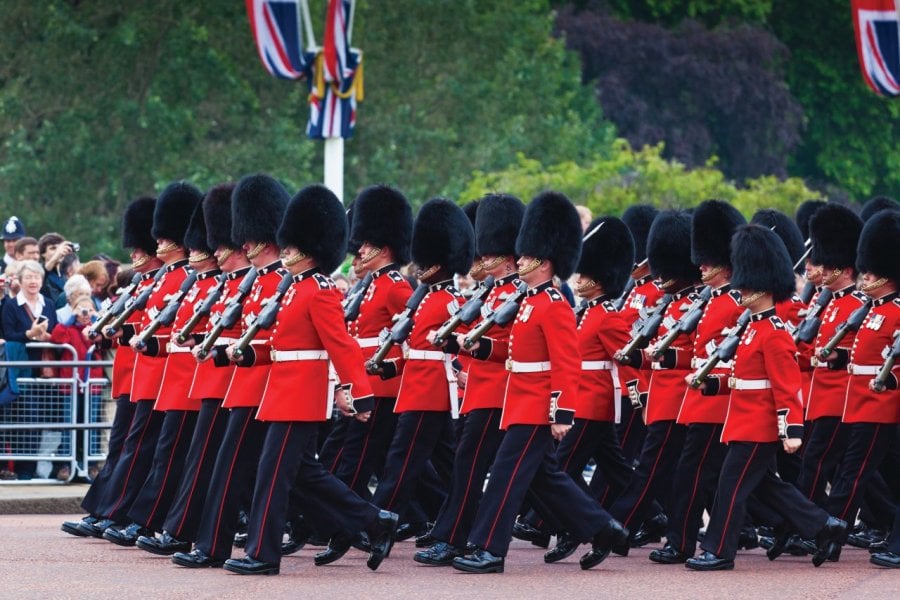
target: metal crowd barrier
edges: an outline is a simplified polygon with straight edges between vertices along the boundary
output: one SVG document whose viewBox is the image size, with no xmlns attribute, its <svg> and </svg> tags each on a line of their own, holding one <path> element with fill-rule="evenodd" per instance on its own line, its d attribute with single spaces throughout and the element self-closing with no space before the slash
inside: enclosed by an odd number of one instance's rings
<svg viewBox="0 0 900 600">
<path fill-rule="evenodd" d="M 41 367 L 72 367 L 72 377 L 16 377 L 19 393 L 14 402 L 0 408 L 0 467 L 7 469 L 10 461 L 29 461 L 37 463 L 35 477 L 28 482 L 37 483 L 65 483 L 76 477 L 86 478 L 91 475 L 91 465 L 105 459 L 108 436 L 116 403 L 110 397 L 111 386 L 108 377 L 92 378 L 82 381 L 78 375 L 86 368 L 96 367 L 105 368 L 112 366 L 112 360 L 78 360 L 75 348 L 68 344 L 28 343 L 26 349 L 55 349 L 77 360 L 37 361 L 0 361 L 0 368 L 14 368 L 31 369 Z M 70 475 L 66 481 L 46 478 L 48 467 L 52 471 L 54 462 L 58 468 L 68 464 Z M 0 485 L 18 483 L 22 480 L 0 481 Z M 90 347 L 88 355 L 93 353 L 94 347 Z"/>
</svg>

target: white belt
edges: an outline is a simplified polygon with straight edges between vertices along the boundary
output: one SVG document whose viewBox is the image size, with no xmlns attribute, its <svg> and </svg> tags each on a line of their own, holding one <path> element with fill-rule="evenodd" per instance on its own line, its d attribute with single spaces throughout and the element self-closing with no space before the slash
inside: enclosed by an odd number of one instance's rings
<svg viewBox="0 0 900 600">
<path fill-rule="evenodd" d="M 272 362 L 284 362 L 310 360 L 328 360 L 328 353 L 324 350 L 299 350 L 281 351 L 272 349 L 270 354 Z"/>
<path fill-rule="evenodd" d="M 229 345 L 233 343 L 237 343 L 239 340 L 236 338 L 226 337 L 220 336 L 215 340 L 215 345 Z"/>
<path fill-rule="evenodd" d="M 507 359 L 506 364 L 506 370 L 513 373 L 532 373 L 545 372 L 551 369 L 551 361 L 533 362 L 523 362 Z"/>
<path fill-rule="evenodd" d="M 458 382 L 456 374 L 453 367 L 453 357 L 441 351 L 436 351 L 412 349 L 404 348 L 404 355 L 406 359 L 413 360 L 438 361 L 443 362 L 445 373 L 447 379 L 449 396 L 451 407 L 451 415 L 453 419 L 457 419 L 459 415 Z"/>
<path fill-rule="evenodd" d="M 585 371 L 613 370 L 614 365 L 613 361 L 582 361 L 581 366 L 581 370 Z"/>
<path fill-rule="evenodd" d="M 877 375 L 882 367 L 878 365 L 858 365 L 850 363 L 847 367 L 848 372 L 852 375 Z"/>
<path fill-rule="evenodd" d="M 703 367 L 706 362 L 709 359 L 707 358 L 692 357 L 691 362 L 691 369 L 695 370 Z M 732 365 L 732 361 L 719 361 L 714 369 L 730 369 Z"/>
<path fill-rule="evenodd" d="M 405 358 L 412 360 L 420 360 L 443 361 L 446 355 L 443 351 L 436 351 L 412 349 L 408 349 L 405 354 Z"/>
<path fill-rule="evenodd" d="M 187 353 L 191 353 L 192 349 L 191 347 L 179 346 L 169 341 L 166 346 L 167 354 Z"/>
<path fill-rule="evenodd" d="M 365 348 L 376 347 L 380 345 L 379 337 L 369 337 L 367 338 L 355 338 L 357 343 L 360 348 Z"/>
<path fill-rule="evenodd" d="M 766 379 L 756 380 L 744 380 L 733 377 L 728 378 L 728 387 L 735 390 L 758 390 L 771 389 L 771 381 Z"/>
<path fill-rule="evenodd" d="M 651 362 L 651 370 L 672 370 L 668 368 L 663 366 L 662 366 L 661 362 L 656 361 L 652 361 L 654 362 Z"/>
</svg>

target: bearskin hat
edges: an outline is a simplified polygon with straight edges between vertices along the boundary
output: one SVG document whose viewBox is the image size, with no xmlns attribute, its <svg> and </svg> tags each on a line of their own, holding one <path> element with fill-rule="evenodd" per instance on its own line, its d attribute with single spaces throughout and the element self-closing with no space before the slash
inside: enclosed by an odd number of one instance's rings
<svg viewBox="0 0 900 600">
<path fill-rule="evenodd" d="M 900 203 L 890 197 L 884 196 L 876 196 L 864 203 L 860 211 L 860 217 L 865 223 L 876 213 L 886 209 L 900 210 Z"/>
<path fill-rule="evenodd" d="M 476 252 L 477 256 L 514 256 L 516 252 L 516 242 L 525 212 L 525 205 L 516 197 L 505 194 L 489 194 L 482 198 L 479 202 L 475 224 Z"/>
<path fill-rule="evenodd" d="M 554 267 L 554 273 L 563 280 L 567 279 L 574 271 L 580 257 L 583 232 L 580 217 L 572 202 L 563 193 L 548 191 L 537 195 L 525 209 L 520 230 L 515 245 L 515 255 L 520 256 L 527 256 L 551 261 Z"/>
<path fill-rule="evenodd" d="M 376 185 L 364 189 L 355 200 L 350 234 L 351 246 L 358 248 L 365 242 L 381 247 L 389 247 L 393 253 L 395 262 L 402 264 L 410 262 L 410 244 L 413 222 L 411 206 L 405 196 L 397 189 L 384 185 Z"/>
<path fill-rule="evenodd" d="M 647 239 L 647 256 L 651 272 L 654 278 L 664 281 L 670 280 L 695 282 L 700 280 L 700 271 L 691 261 L 691 215 L 683 211 L 671 210 L 659 212 L 650 228 Z"/>
<path fill-rule="evenodd" d="M 122 242 L 123 248 L 132 248 L 144 250 L 147 254 L 154 255 L 157 247 L 156 241 L 152 234 L 153 218 L 155 207 L 157 200 L 151 197 L 139 197 L 131 202 L 126 208 L 123 217 Z"/>
<path fill-rule="evenodd" d="M 731 237 L 738 226 L 746 224 L 746 220 L 740 212 L 729 203 L 715 199 L 702 202 L 693 210 L 691 226 L 691 257 L 694 264 L 699 266 L 705 264 L 713 266 L 730 266 L 730 243 Z"/>
<path fill-rule="evenodd" d="M 795 290 L 795 279 L 791 259 L 785 246 L 780 237 L 773 231 L 762 225 L 751 224 L 739 227 L 733 237 L 732 242 L 731 261 L 733 270 L 731 284 L 732 288 L 773 293 L 774 302 L 779 302 L 791 297 Z"/>
<path fill-rule="evenodd" d="M 628 227 L 632 235 L 635 246 L 635 263 L 643 262 L 647 257 L 647 239 L 649 232 L 651 226 L 658 213 L 657 209 L 651 205 L 639 204 L 628 207 L 624 212 L 622 216 L 622 220 Z"/>
<path fill-rule="evenodd" d="M 464 205 L 462 209 L 469 220 L 474 230 L 475 226 L 478 207 L 480 200 L 474 200 Z"/>
<path fill-rule="evenodd" d="M 214 251 L 209 246 L 207 240 L 207 233 L 203 207 L 204 203 L 202 201 L 197 203 L 193 214 L 189 223 L 187 231 L 184 238 L 184 244 L 186 248 L 210 254 Z"/>
<path fill-rule="evenodd" d="M 880 277 L 885 277 L 896 283 L 900 282 L 900 225 L 900 211 L 887 209 L 876 212 L 865 224 L 861 232 L 858 246 L 856 266 L 858 271 L 872 273 Z"/>
<path fill-rule="evenodd" d="M 331 273 L 340 265 L 346 255 L 348 233 L 346 212 L 341 202 L 331 190 L 320 184 L 305 186 L 289 201 L 281 224 L 277 232 L 277 243 L 281 247 L 293 246 L 314 259 L 322 273 Z"/>
<path fill-rule="evenodd" d="M 413 261 L 421 268 L 426 268 L 439 264 L 451 273 L 467 273 L 472 265 L 475 251 L 474 234 L 470 221 L 462 209 L 450 200 L 435 198 L 425 203 L 420 209 L 414 223 L 411 247 Z"/>
<path fill-rule="evenodd" d="M 809 221 L 815 213 L 828 203 L 820 200 L 807 200 L 800 204 L 796 212 L 795 219 L 804 241 L 810 237 L 809 226 Z"/>
<path fill-rule="evenodd" d="M 809 226 L 812 245 L 810 261 L 816 265 L 838 268 L 854 267 L 856 260 L 856 250 L 863 223 L 861 219 L 850 209 L 839 204 L 829 203 L 816 212 L 810 220 Z"/>
<path fill-rule="evenodd" d="M 785 245 L 793 265 L 796 264 L 804 254 L 806 248 L 804 239 L 796 223 L 786 215 L 774 209 L 759 209 L 751 219 L 751 223 L 766 227 L 775 232 L 781 239 Z M 797 269 L 803 269 L 802 265 Z"/>
<path fill-rule="evenodd" d="M 203 202 L 203 212 L 207 234 L 207 245 L 214 250 L 220 247 L 236 249 L 240 247 L 240 244 L 235 243 L 231 236 L 232 225 L 231 214 L 231 197 L 236 184 L 230 182 L 217 185 L 208 190 Z"/>
<path fill-rule="evenodd" d="M 267 174 L 255 174 L 243 177 L 236 186 L 232 194 L 231 209 L 232 228 L 231 236 L 238 247 L 249 241 L 260 243 L 275 243 L 277 232 L 282 220 L 285 209 L 290 198 L 289 194 L 282 184 Z"/>
<path fill-rule="evenodd" d="M 616 298 L 622 295 L 634 263 L 634 241 L 628 228 L 621 219 L 610 216 L 598 218 L 591 222 L 584 237 L 581 255 L 576 272 L 591 278 L 602 286 L 605 295 Z"/>
<path fill-rule="evenodd" d="M 185 182 L 173 182 L 166 187 L 159 196 L 154 209 L 152 233 L 155 240 L 168 239 L 181 245 L 196 206 L 202 199 L 203 195 L 197 188 Z"/>
</svg>

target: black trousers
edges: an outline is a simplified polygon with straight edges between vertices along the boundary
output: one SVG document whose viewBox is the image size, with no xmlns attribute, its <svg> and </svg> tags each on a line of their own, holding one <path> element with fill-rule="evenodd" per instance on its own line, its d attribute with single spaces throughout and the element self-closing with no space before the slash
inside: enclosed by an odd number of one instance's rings
<svg viewBox="0 0 900 600">
<path fill-rule="evenodd" d="M 100 515 L 118 522 L 127 521 L 127 515 L 150 470 L 157 441 L 164 416 L 162 412 L 152 410 L 155 400 L 141 400 L 135 403 L 135 412 L 118 462 L 107 484 L 98 511 Z"/>
<path fill-rule="evenodd" d="M 255 420 L 257 407 L 240 407 L 231 409 L 223 438 L 209 484 L 195 546 L 213 558 L 229 559 L 240 510 L 250 505 L 252 489 L 268 424 Z"/>
<path fill-rule="evenodd" d="M 559 469 L 549 425 L 511 425 L 504 436 L 491 469 L 491 476 L 475 517 L 469 541 L 497 556 L 503 556 L 507 554 L 517 513 L 529 487 L 560 522 L 562 526 L 575 539 L 585 543 L 609 523 L 610 515 L 566 474 Z"/>
<path fill-rule="evenodd" d="M 335 475 L 364 499 L 372 498 L 368 485 L 372 474 L 382 474 L 386 456 L 392 440 L 397 420 L 397 416 L 393 411 L 396 398 L 381 397 L 375 399 L 375 406 L 368 421 L 364 422 L 354 419 L 348 425 L 343 446 L 340 452 L 340 459 Z"/>
<path fill-rule="evenodd" d="M 162 530 L 162 526 L 178 488 L 190 443 L 198 415 L 196 411 L 171 410 L 165 412 L 150 471 L 128 513 L 129 519 L 154 531 Z"/>
<path fill-rule="evenodd" d="M 637 409 L 633 407 L 626 397 L 621 404 L 621 409 L 620 422 L 616 426 L 618 438 L 625 458 L 633 463 L 639 458 L 647 432 L 647 428 L 642 417 L 642 409 Z"/>
<path fill-rule="evenodd" d="M 687 427 L 673 421 L 657 421 L 647 426 L 647 432 L 641 452 L 639 462 L 628 486 L 610 507 L 609 512 L 626 527 L 633 529 L 653 514 L 654 498 L 664 499 L 669 497 L 674 471 L 684 443 Z"/>
<path fill-rule="evenodd" d="M 834 472 L 847 445 L 847 430 L 841 422 L 840 417 L 824 417 L 807 422 L 810 430 L 803 447 L 803 453 L 800 473 L 796 485 L 806 497 L 812 500 L 821 506 L 825 506 L 826 494 L 826 486 L 833 476 Z"/>
<path fill-rule="evenodd" d="M 896 425 L 880 423 L 851 423 L 843 425 L 847 430 L 848 444 L 834 475 L 830 492 L 825 505 L 827 512 L 851 524 L 855 522 L 857 514 L 870 481 L 875 476 L 887 453 L 896 433 Z"/>
<path fill-rule="evenodd" d="M 499 427 L 502 409 L 476 409 L 467 413 L 457 445 L 450 488 L 446 499 L 439 512 L 430 534 L 436 539 L 446 542 L 460 549 L 464 549 L 482 496 L 485 478 L 505 433 Z"/>
<path fill-rule="evenodd" d="M 97 474 L 82 501 L 81 505 L 89 514 L 96 515 L 99 511 L 99 507 L 109 480 L 119 460 L 135 411 L 135 405 L 130 402 L 129 394 L 123 394 L 116 399 L 116 408 L 109 435 L 108 450 L 103 468 Z"/>
<path fill-rule="evenodd" d="M 210 480 L 227 424 L 229 411 L 221 407 L 222 399 L 211 398 L 202 400 L 190 444 L 186 456 L 180 480 L 162 527 L 175 538 L 182 541 L 195 541 Z"/>
<path fill-rule="evenodd" d="M 322 465 L 331 472 L 335 473 L 340 461 L 341 452 L 345 439 L 347 430 L 353 418 L 341 415 L 333 423 L 323 443 L 318 451 L 318 458 Z"/>
<path fill-rule="evenodd" d="M 804 538 L 812 539 L 825 524 L 829 515 L 821 508 L 808 499 L 793 485 L 782 481 L 775 472 L 775 459 L 778 448 L 783 445 L 779 442 L 731 442 L 721 470 L 716 498 L 704 539 L 700 545 L 703 550 L 711 552 L 720 558 L 733 559 L 736 554 L 741 529 L 744 523 L 747 499 L 754 492 L 772 508 L 777 510 L 788 523 Z"/>
<path fill-rule="evenodd" d="M 303 496 L 311 497 L 330 508 L 328 518 L 339 520 L 339 529 L 345 531 L 359 531 L 377 519 L 378 508 L 360 498 L 348 486 L 326 470 L 316 458 L 319 422 L 273 422 L 268 424 L 257 471 L 248 527 L 247 554 L 255 559 L 278 564 L 281 559 L 281 546 L 285 523 L 288 518 L 289 498 L 293 487 L 299 488 Z M 316 514 L 306 514 L 309 519 L 316 519 Z"/>
<path fill-rule="evenodd" d="M 697 533 L 701 523 L 704 509 L 708 506 L 708 501 L 715 493 L 722 465 L 727 453 L 727 446 L 720 442 L 723 425 L 715 424 L 695 423 L 688 426 L 683 448 L 675 472 L 673 487 L 667 513 L 668 519 L 667 542 L 681 552 L 691 556 L 696 552 Z"/>
</svg>

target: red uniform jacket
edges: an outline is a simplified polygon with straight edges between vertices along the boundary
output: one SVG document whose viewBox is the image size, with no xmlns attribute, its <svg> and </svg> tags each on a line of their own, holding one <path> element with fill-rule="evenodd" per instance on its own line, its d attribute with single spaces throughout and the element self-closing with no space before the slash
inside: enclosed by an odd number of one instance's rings
<svg viewBox="0 0 900 600">
<path fill-rule="evenodd" d="M 803 303 L 798 295 L 794 294 L 791 298 L 775 304 L 776 314 L 785 324 L 788 330 L 792 332 L 799 326 L 802 321 L 806 311 L 809 307 Z M 798 361 L 801 371 L 801 386 L 803 407 L 806 407 L 812 378 L 812 368 L 810 364 L 813 349 L 809 344 L 797 343 L 798 353 Z M 813 295 L 812 302 L 816 301 Z"/>
<path fill-rule="evenodd" d="M 224 408 L 255 407 L 260 404 L 269 374 L 269 364 L 236 369 L 222 404 Z M 280 260 L 257 270 L 258 274 L 251 289 L 243 304 L 241 320 L 242 332 L 255 322 L 265 301 L 273 296 L 284 274 Z M 269 331 L 259 329 L 250 345 L 265 345 L 269 337 Z"/>
<path fill-rule="evenodd" d="M 412 289 L 408 282 L 397 269 L 396 265 L 391 264 L 384 267 L 373 273 L 373 279 L 367 290 L 361 303 L 357 319 L 347 323 L 347 328 L 351 336 L 355 337 L 362 348 L 365 361 L 371 358 L 378 348 L 377 338 L 383 329 L 392 327 L 394 315 L 403 312 L 406 303 L 412 293 Z M 376 397 L 397 397 L 401 381 L 398 376 L 384 381 L 378 376 L 370 376 L 370 385 Z M 402 357 L 402 348 L 396 346 L 387 355 L 386 360 L 396 359 Z"/>
<path fill-rule="evenodd" d="M 714 290 L 712 297 L 706 305 L 703 314 L 695 332 L 692 370 L 699 368 L 708 358 L 725 336 L 723 331 L 734 326 L 744 309 L 740 303 L 740 294 L 735 291 L 729 291 L 729 286 Z M 683 399 L 677 421 L 681 424 L 702 423 L 724 424 L 727 406 L 721 397 L 703 395 L 700 391 L 688 386 Z M 727 375 L 732 365 L 720 362 L 710 375 Z"/>
<path fill-rule="evenodd" d="M 646 351 L 642 365 L 652 368 L 646 408 L 646 421 L 648 425 L 659 421 L 676 420 L 679 413 L 686 388 L 685 376 L 691 372 L 691 362 L 693 354 L 693 344 L 696 334 L 696 330 L 690 334 L 683 334 L 676 338 L 659 361 L 650 362 Z M 657 338 L 650 344 L 649 349 L 663 339 L 668 330 L 686 313 L 682 308 L 690 305 L 697 298 L 693 288 L 687 288 L 675 294 L 664 315 L 664 319 L 659 329 Z"/>
<path fill-rule="evenodd" d="M 200 411 L 200 399 L 190 399 L 188 392 L 198 366 L 189 348 L 171 347 L 171 334 L 168 343 L 160 346 L 158 355 L 167 357 L 162 383 L 154 409 L 162 411 L 171 410 Z M 194 284 L 185 296 L 177 312 L 170 331 L 177 332 L 181 330 L 216 283 L 216 277 L 220 271 L 216 269 L 199 274 Z"/>
<path fill-rule="evenodd" d="M 849 332 L 843 339 L 837 349 L 840 358 L 831 363 L 820 361 L 813 355 L 814 366 L 808 404 L 806 408 L 806 419 L 811 420 L 823 417 L 842 417 L 849 375 L 846 369 L 849 358 L 849 352 L 855 337 L 854 332 Z M 852 312 L 866 302 L 867 298 L 863 293 L 855 290 L 854 286 L 850 286 L 835 293 L 831 301 L 822 313 L 822 322 L 813 347 L 818 348 L 826 345 L 839 325 L 848 319 Z"/>
<path fill-rule="evenodd" d="M 621 389 L 618 374 L 618 363 L 613 360 L 614 353 L 627 344 L 630 338 L 630 326 L 607 296 L 600 296 L 589 301 L 578 323 L 578 344 L 582 362 L 579 391 L 576 403 L 576 414 L 579 419 L 608 422 L 618 422 L 620 416 Z"/>
<path fill-rule="evenodd" d="M 647 276 L 636 281 L 635 286 L 629 294 L 620 312 L 622 317 L 629 327 L 633 327 L 639 316 L 641 309 L 649 310 L 662 298 L 664 292 L 648 274 Z M 647 402 L 646 398 L 650 380 L 650 375 L 648 371 L 644 371 L 636 367 L 620 365 L 618 371 L 621 382 L 623 393 L 627 394 L 629 398 L 639 397 L 642 405 L 646 406 Z"/>
<path fill-rule="evenodd" d="M 193 400 L 224 398 L 236 369 L 235 365 L 224 356 L 224 352 L 216 352 L 212 354 L 215 358 L 199 363 L 188 395 Z M 209 316 L 195 328 L 193 332 L 203 332 L 195 336 L 197 343 L 201 343 L 205 336 L 222 317 L 228 301 L 235 296 L 242 280 L 252 267 L 248 266 L 228 273 L 224 289 L 217 302 L 212 306 Z M 237 341 L 241 333 L 241 324 L 239 320 L 234 327 L 223 331 L 217 339 L 215 348 L 222 350 L 232 342 Z"/>
<path fill-rule="evenodd" d="M 577 400 L 581 361 L 574 313 L 560 292 L 549 281 L 529 290 L 521 305 L 511 329 L 509 345 L 510 374 L 504 402 L 501 423 L 502 430 L 516 424 L 548 425 L 556 423 L 572 424 Z M 516 372 L 521 367 L 542 364 L 545 370 L 534 372 Z"/>
<path fill-rule="evenodd" d="M 128 345 L 128 341 L 134 334 L 142 319 L 143 311 L 135 311 L 126 321 L 122 328 L 122 336 L 115 339 L 116 349 L 113 365 L 112 386 L 111 392 L 114 399 L 124 394 L 130 394 L 136 357 L 134 350 Z M 132 297 L 136 297 L 148 286 L 153 285 L 155 272 L 143 274 L 139 284 L 132 293 Z"/>
<path fill-rule="evenodd" d="M 894 342 L 893 336 L 900 328 L 900 303 L 896 292 L 873 301 L 873 305 L 854 340 L 850 356 L 850 369 L 855 371 L 857 366 L 879 369 L 884 362 L 884 358 Z M 900 363 L 895 363 L 892 373 L 893 380 L 889 385 L 889 389 L 881 393 L 875 393 L 867 387 L 876 374 L 859 373 L 850 375 L 846 393 L 843 422 L 900 423 L 900 390 L 897 385 L 897 381 L 900 376 Z"/>
<path fill-rule="evenodd" d="M 742 337 L 732 365 L 732 377 L 743 382 L 768 382 L 769 387 L 765 389 L 731 389 L 721 442 L 773 442 L 786 437 L 795 438 L 802 437 L 803 418 L 800 400 L 800 370 L 794 358 L 795 346 L 791 336 L 773 308 L 754 315 Z M 722 385 L 717 389 L 721 393 L 728 393 L 729 387 Z"/>
<path fill-rule="evenodd" d="M 254 345 L 248 356 L 255 369 L 265 369 L 269 365 L 269 374 L 256 418 L 262 421 L 301 422 L 324 422 L 331 416 L 334 386 L 337 380 L 330 373 L 332 365 L 346 392 L 356 405 L 371 399 L 372 395 L 360 348 L 346 331 L 340 294 L 331 278 L 312 270 L 294 276 L 294 282 L 281 301 L 277 319 L 265 344 Z M 313 358 L 308 354 L 302 361 L 290 356 L 278 356 L 279 352 L 325 352 L 320 358 Z"/>
<path fill-rule="evenodd" d="M 165 266 L 166 271 L 162 278 L 157 282 L 142 314 L 140 325 L 136 330 L 138 334 L 146 326 L 162 311 L 171 299 L 176 296 L 183 282 L 187 277 L 191 270 L 186 259 Z M 159 393 L 166 361 L 165 357 L 151 356 L 144 353 L 138 353 L 135 363 L 135 375 L 132 382 L 131 395 L 131 402 L 145 400 L 155 400 Z M 171 326 L 159 328 L 154 335 L 163 340 L 167 338 L 171 331 Z"/>
<path fill-rule="evenodd" d="M 509 374 L 505 365 L 509 350 L 509 335 L 512 327 L 510 323 L 503 326 L 494 326 L 489 333 L 481 338 L 478 350 L 473 353 L 473 359 L 469 364 L 468 377 L 460 413 L 465 414 L 473 410 L 489 408 L 502 409 Z M 482 313 L 498 308 L 510 295 L 515 293 L 520 282 L 516 273 L 494 281 L 494 287 L 485 301 Z M 470 328 L 476 327 L 482 319 L 479 318 L 471 324 Z"/>
</svg>

